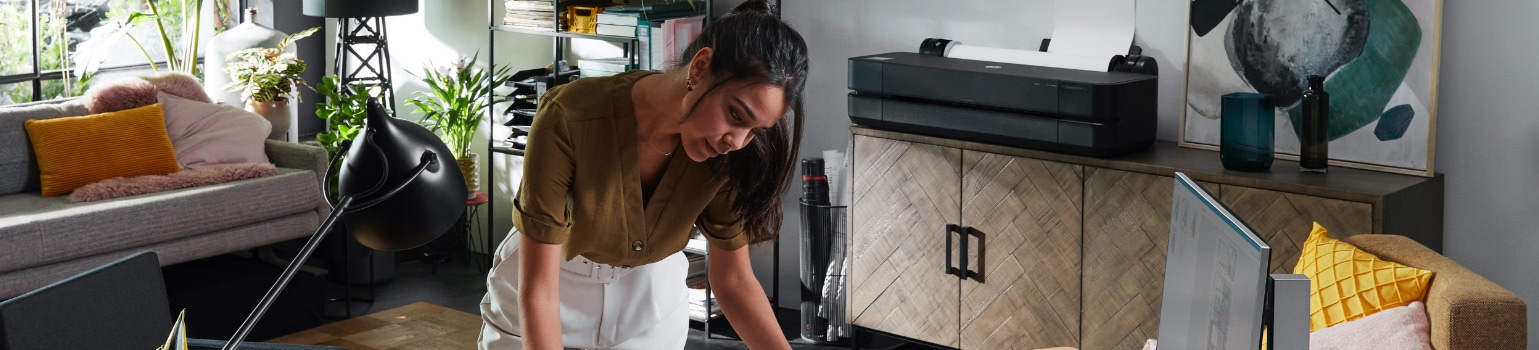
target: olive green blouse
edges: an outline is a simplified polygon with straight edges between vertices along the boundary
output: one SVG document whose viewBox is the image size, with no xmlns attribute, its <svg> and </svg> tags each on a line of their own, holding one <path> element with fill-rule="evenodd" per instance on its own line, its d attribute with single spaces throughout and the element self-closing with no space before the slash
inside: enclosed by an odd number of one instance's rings
<svg viewBox="0 0 1539 350">
<path fill-rule="evenodd" d="M 565 260 L 580 255 L 599 263 L 621 266 L 636 266 L 657 262 L 685 248 L 692 226 L 698 226 L 713 245 L 731 251 L 747 244 L 739 214 L 731 209 L 733 192 L 725 185 L 726 177 L 713 175 L 707 164 L 693 162 L 679 147 L 672 152 L 650 199 L 644 205 L 638 165 L 636 120 L 630 91 L 637 80 L 653 73 L 646 71 L 633 71 L 610 77 L 584 78 L 553 88 L 542 97 L 530 131 L 524 157 L 523 178 L 514 202 L 514 224 L 520 232 L 535 241 L 562 245 Z"/>
</svg>

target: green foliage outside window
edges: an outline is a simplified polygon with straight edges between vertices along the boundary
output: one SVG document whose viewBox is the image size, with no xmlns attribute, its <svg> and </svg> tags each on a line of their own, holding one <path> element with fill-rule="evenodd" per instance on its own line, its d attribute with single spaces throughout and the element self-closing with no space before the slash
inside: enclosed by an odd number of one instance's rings
<svg viewBox="0 0 1539 350">
<path fill-rule="evenodd" d="M 68 26 L 78 25 L 69 21 L 72 15 L 78 15 L 79 5 L 61 0 L 39 0 L 36 24 L 31 19 L 31 4 L 27 2 L 14 2 L 0 6 L 0 49 L 0 75 L 27 74 L 36 71 L 45 73 L 62 71 L 63 79 L 42 80 L 40 95 L 43 100 L 81 95 L 87 88 L 94 71 L 70 71 L 82 63 L 77 51 L 80 42 L 67 33 Z M 111 0 L 106 3 L 103 25 L 126 25 L 132 22 L 158 19 L 165 29 L 166 41 L 182 42 L 184 17 L 193 18 L 181 15 L 189 2 L 202 2 L 198 0 L 155 0 L 155 6 L 164 16 L 148 18 L 140 14 L 136 20 L 134 14 L 150 9 L 146 0 Z M 30 81 L 0 86 L 0 105 L 33 101 Z M 32 25 L 37 25 L 38 67 L 33 67 L 33 52 Z M 222 22 L 226 20 L 227 8 L 215 6 Z M 91 28 L 76 28 L 85 32 Z"/>
</svg>

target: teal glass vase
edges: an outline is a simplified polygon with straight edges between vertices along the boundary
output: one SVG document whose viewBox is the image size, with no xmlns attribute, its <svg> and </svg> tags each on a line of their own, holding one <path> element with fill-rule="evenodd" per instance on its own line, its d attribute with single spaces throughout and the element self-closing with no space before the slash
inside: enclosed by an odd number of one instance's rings
<svg viewBox="0 0 1539 350">
<path fill-rule="evenodd" d="M 1258 172 L 1268 170 L 1273 162 L 1275 131 L 1275 109 L 1271 96 L 1257 93 L 1232 93 L 1222 96 L 1221 113 L 1221 133 L 1220 156 L 1223 167 L 1232 170 Z"/>
</svg>

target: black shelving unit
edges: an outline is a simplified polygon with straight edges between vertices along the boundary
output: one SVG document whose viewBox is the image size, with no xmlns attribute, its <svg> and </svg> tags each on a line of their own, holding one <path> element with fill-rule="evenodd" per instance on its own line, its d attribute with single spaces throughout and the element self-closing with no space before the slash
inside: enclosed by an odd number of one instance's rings
<svg viewBox="0 0 1539 350">
<path fill-rule="evenodd" d="M 488 62 L 496 63 L 497 33 L 547 36 L 553 38 L 552 76 L 561 70 L 561 64 L 570 41 L 575 39 L 603 41 L 621 44 L 622 54 L 630 60 L 630 64 L 634 65 L 639 62 L 639 55 L 648 53 L 646 48 L 641 48 L 639 38 L 569 32 L 563 31 L 560 20 L 565 8 L 562 0 L 554 0 L 555 31 L 532 30 L 503 25 L 502 20 L 507 11 L 498 11 L 501 0 L 488 0 Z M 721 312 L 710 312 L 714 307 L 714 299 L 711 295 L 709 283 L 707 283 L 705 292 L 706 298 L 705 308 L 707 317 L 699 318 L 690 315 L 691 320 L 701 322 L 708 338 L 711 334 L 711 321 L 722 317 Z M 487 94 L 489 119 L 493 128 L 502 127 L 502 121 L 511 117 L 502 111 L 495 108 L 496 92 Z M 487 148 L 489 154 L 500 154 L 518 157 L 525 155 L 523 150 L 505 146 L 497 146 L 501 141 L 489 136 Z M 704 0 L 705 22 L 709 24 L 713 9 L 711 0 Z M 491 198 L 486 205 L 488 212 L 495 213 L 496 198 Z M 686 253 L 702 255 L 709 259 L 708 254 L 702 249 L 687 249 Z M 488 259 L 491 259 L 492 250 L 497 244 L 488 237 Z M 494 227 L 495 215 L 487 215 L 488 227 Z M 495 176 L 490 176 L 488 183 L 495 183 Z"/>
</svg>

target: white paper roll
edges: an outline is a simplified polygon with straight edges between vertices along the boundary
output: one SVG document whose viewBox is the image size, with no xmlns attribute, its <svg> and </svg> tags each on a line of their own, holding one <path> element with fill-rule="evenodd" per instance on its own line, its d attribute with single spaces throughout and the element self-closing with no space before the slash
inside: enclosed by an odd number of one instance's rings
<svg viewBox="0 0 1539 350">
<path fill-rule="evenodd" d="M 950 50 L 948 57 L 955 58 L 1027 65 L 1040 66 L 1103 72 L 1107 71 L 1111 56 L 1102 57 L 1072 54 L 1006 49 L 964 45 L 957 45 Z"/>
<path fill-rule="evenodd" d="M 1047 52 L 984 47 L 959 44 L 949 50 L 947 57 L 976 60 L 1092 71 L 1106 72 L 1113 56 L 1127 53 L 1134 35 L 1136 12 L 1136 0 L 1056 0 L 1054 32 Z"/>
</svg>

